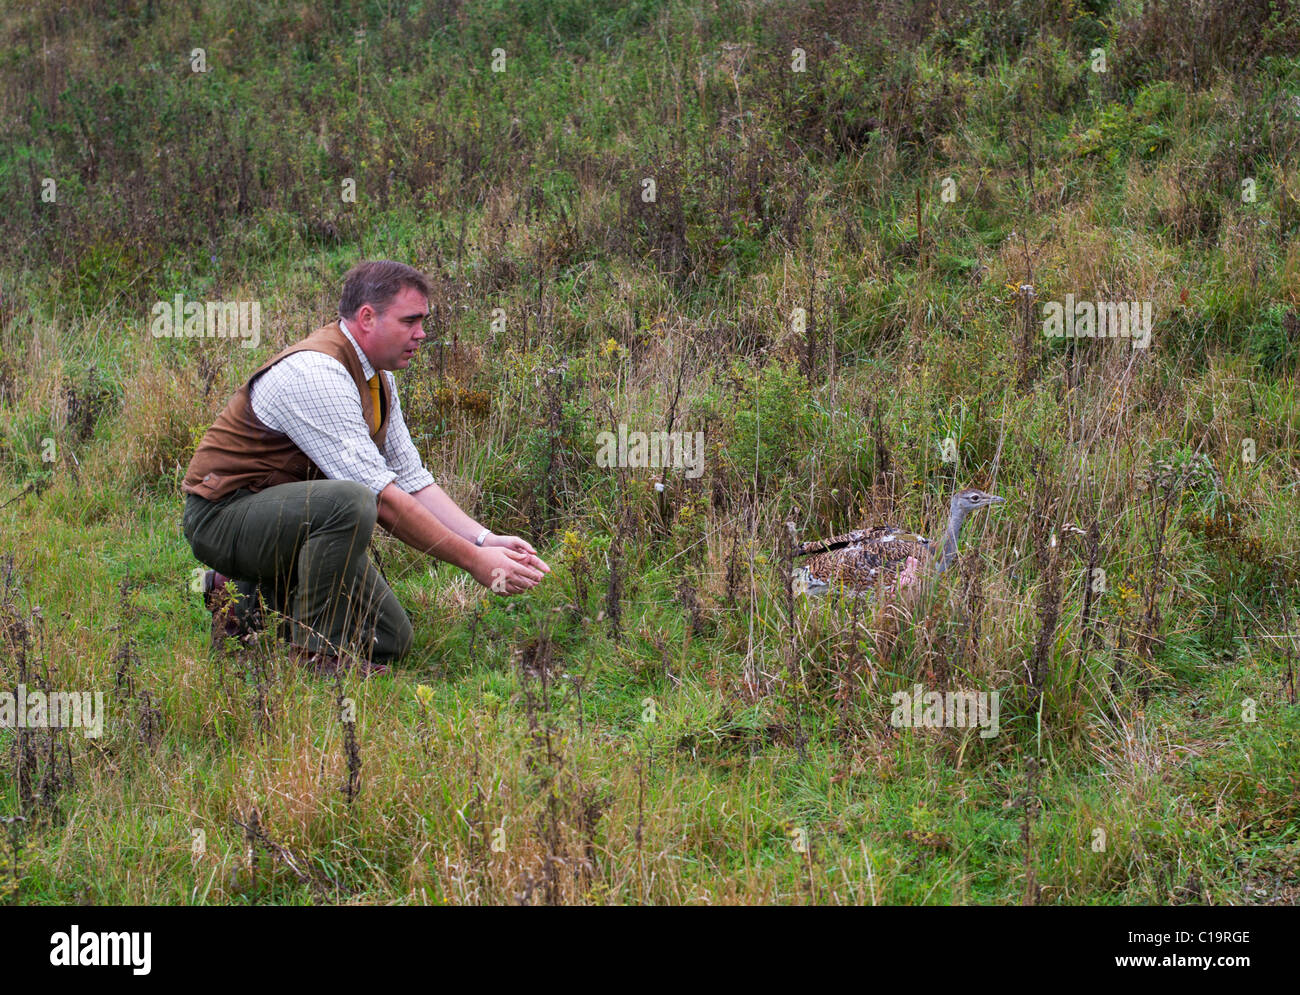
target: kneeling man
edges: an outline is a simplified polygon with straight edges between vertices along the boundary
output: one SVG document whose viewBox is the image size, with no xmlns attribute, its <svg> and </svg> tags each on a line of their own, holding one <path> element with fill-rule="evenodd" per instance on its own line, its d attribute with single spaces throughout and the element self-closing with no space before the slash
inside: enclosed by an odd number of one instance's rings
<svg viewBox="0 0 1300 995">
<path fill-rule="evenodd" d="M 418 270 L 395 261 L 358 264 L 345 277 L 338 318 L 265 362 L 233 396 L 197 448 L 181 487 L 186 496 L 182 528 L 198 559 L 213 568 L 205 577 L 205 598 L 214 615 L 213 638 L 245 637 L 257 626 L 258 591 L 286 620 L 284 632 L 296 661 L 321 674 L 332 674 L 352 658 L 364 675 L 381 671 L 409 650 L 414 632 L 405 611 L 366 553 L 376 522 L 411 547 L 463 568 L 481 584 L 503 595 L 531 589 L 550 570 L 527 541 L 515 536 L 497 536 L 462 512 L 426 470 L 404 424 L 392 370 L 406 369 L 425 335 L 421 323 L 428 313 L 429 282 Z"/>
</svg>

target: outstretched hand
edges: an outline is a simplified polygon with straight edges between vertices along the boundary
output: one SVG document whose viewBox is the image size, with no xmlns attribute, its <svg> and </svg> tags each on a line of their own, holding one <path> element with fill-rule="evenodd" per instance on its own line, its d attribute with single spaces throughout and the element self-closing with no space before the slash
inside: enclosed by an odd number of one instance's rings
<svg viewBox="0 0 1300 995">
<path fill-rule="evenodd" d="M 498 536 L 494 535 L 485 540 L 484 546 L 498 547 L 521 555 L 526 558 L 521 561 L 536 569 L 549 573 L 551 568 L 540 558 L 532 545 L 522 538 L 515 536 Z"/>
<path fill-rule="evenodd" d="M 526 553 L 510 547 L 500 546 L 489 548 L 486 543 L 470 573 L 477 582 L 498 594 L 507 595 L 521 593 L 536 585 L 550 568 L 533 553 Z"/>
</svg>

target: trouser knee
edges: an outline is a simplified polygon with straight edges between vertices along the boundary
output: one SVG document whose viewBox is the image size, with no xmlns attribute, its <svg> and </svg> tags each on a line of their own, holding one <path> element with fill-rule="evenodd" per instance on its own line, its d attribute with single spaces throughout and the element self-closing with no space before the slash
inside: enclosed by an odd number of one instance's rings
<svg viewBox="0 0 1300 995">
<path fill-rule="evenodd" d="M 385 612 L 379 621 L 379 628 L 375 635 L 372 659 L 387 662 L 396 661 L 406 656 L 411 650 L 414 640 L 414 629 L 406 612 L 398 605 Z"/>
<path fill-rule="evenodd" d="M 404 612 L 396 622 L 396 630 L 394 635 L 395 651 L 393 659 L 400 659 L 408 654 L 414 641 L 414 629 L 409 619 Z"/>
<path fill-rule="evenodd" d="M 353 525 L 357 531 L 368 537 L 373 531 L 377 521 L 377 504 L 375 496 L 366 485 L 353 481 L 331 481 L 329 487 L 329 497 L 335 506 L 337 515 L 343 522 Z"/>
</svg>

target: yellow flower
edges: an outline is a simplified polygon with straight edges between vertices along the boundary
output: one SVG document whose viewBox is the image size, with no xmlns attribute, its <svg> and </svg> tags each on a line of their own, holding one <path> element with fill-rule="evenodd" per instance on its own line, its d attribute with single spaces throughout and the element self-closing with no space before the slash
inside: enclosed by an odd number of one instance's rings
<svg viewBox="0 0 1300 995">
<path fill-rule="evenodd" d="M 563 551 L 563 558 L 570 563 L 579 564 L 585 561 L 587 549 L 586 543 L 581 534 L 575 531 L 569 530 L 564 532 L 562 539 Z"/>
</svg>

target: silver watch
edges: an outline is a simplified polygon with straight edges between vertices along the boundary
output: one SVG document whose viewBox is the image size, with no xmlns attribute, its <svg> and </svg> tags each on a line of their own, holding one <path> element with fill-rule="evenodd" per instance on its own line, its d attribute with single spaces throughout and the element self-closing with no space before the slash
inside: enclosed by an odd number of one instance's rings
<svg viewBox="0 0 1300 995">
<path fill-rule="evenodd" d="M 475 546 L 481 547 L 487 537 L 492 533 L 487 529 L 483 529 L 475 541 Z"/>
</svg>

